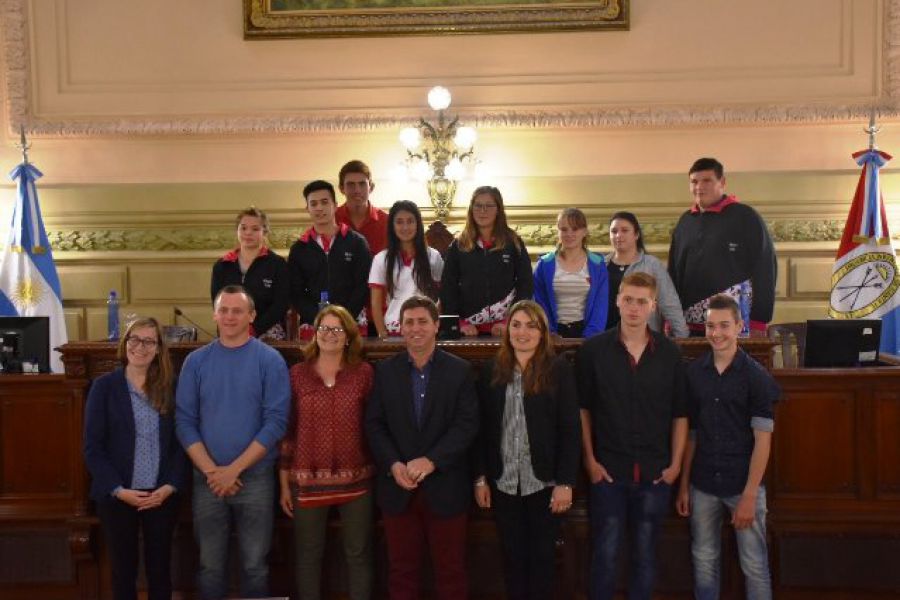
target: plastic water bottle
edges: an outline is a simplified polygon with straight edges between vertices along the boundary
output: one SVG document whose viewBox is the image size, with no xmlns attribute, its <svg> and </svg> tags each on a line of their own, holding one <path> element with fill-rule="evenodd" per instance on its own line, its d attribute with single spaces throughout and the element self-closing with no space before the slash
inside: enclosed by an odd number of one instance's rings
<svg viewBox="0 0 900 600">
<path fill-rule="evenodd" d="M 322 291 L 320 294 L 320 300 L 318 306 L 318 311 L 320 312 L 329 305 L 329 295 L 328 291 Z"/>
<path fill-rule="evenodd" d="M 107 315 L 108 337 L 108 341 L 117 341 L 120 335 L 119 316 L 119 299 L 115 290 L 111 290 L 109 294 L 107 302 Z"/>
<path fill-rule="evenodd" d="M 750 331 L 750 285 L 748 281 L 745 281 L 740 284 L 739 301 L 739 305 L 743 327 L 739 337 L 749 337 Z"/>
</svg>

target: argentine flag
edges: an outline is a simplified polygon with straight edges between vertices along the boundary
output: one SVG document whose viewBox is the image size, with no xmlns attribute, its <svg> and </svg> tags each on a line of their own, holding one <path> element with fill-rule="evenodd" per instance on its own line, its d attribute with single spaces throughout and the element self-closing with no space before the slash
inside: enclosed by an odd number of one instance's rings
<svg viewBox="0 0 900 600">
<path fill-rule="evenodd" d="M 67 343 L 67 338 L 59 280 L 41 215 L 35 183 L 43 174 L 29 162 L 24 162 L 10 172 L 10 178 L 17 182 L 17 197 L 8 238 L 0 251 L 0 315 L 11 316 L 50 316 L 50 343 L 51 349 Z M 51 351 L 50 356 L 50 367 L 53 372 L 60 373 L 64 371 L 59 352 Z"/>
<path fill-rule="evenodd" d="M 900 349 L 900 277 L 894 248 L 891 239 L 881 192 L 879 170 L 892 158 L 887 153 L 872 148 L 852 155 L 862 169 L 833 269 L 829 316 L 834 318 L 855 319 L 882 319 L 881 351 L 896 355 Z"/>
</svg>

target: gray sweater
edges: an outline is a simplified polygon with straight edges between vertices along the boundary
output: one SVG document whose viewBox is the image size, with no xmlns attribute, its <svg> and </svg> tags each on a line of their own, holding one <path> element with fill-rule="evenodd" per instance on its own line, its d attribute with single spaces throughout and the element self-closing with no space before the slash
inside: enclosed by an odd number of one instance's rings
<svg viewBox="0 0 900 600">
<path fill-rule="evenodd" d="M 625 275 L 637 272 L 643 272 L 651 275 L 656 279 L 658 291 L 657 311 L 649 317 L 649 326 L 656 331 L 661 331 L 664 320 L 669 320 L 674 337 L 689 337 L 689 331 L 684 316 L 680 299 L 664 264 L 656 257 L 639 250 L 638 259 L 627 267 Z M 608 265 L 611 261 L 614 254 L 610 253 L 605 256 Z"/>
</svg>

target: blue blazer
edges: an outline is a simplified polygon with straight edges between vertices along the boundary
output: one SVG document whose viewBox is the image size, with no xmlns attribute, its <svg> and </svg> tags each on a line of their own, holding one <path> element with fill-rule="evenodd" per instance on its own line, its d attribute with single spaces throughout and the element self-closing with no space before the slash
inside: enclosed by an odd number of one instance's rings
<svg viewBox="0 0 900 600">
<path fill-rule="evenodd" d="M 587 262 L 590 286 L 586 300 L 584 317 L 585 325 L 583 335 L 584 339 L 603 332 L 606 328 L 609 297 L 608 282 L 608 274 L 603 256 L 589 251 Z M 534 300 L 540 304 L 546 313 L 552 333 L 557 333 L 558 319 L 556 299 L 553 284 L 556 266 L 556 252 L 552 251 L 539 258 L 534 274 Z"/>
<path fill-rule="evenodd" d="M 132 479 L 134 463 L 135 425 L 130 395 L 123 367 L 94 380 L 91 387 L 86 406 L 83 451 L 86 466 L 92 477 L 90 496 L 96 500 L 108 499 L 116 487 L 130 488 Z M 175 435 L 173 406 L 169 414 L 159 416 L 160 454 L 157 487 L 170 483 L 178 490 L 183 490 L 187 482 L 188 468 L 187 459 Z"/>
</svg>

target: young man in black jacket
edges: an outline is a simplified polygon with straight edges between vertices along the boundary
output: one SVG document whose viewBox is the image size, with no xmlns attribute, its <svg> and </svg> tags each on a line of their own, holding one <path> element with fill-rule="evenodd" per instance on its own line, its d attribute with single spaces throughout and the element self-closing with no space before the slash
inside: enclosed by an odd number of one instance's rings
<svg viewBox="0 0 900 600">
<path fill-rule="evenodd" d="M 726 180 L 722 164 L 714 158 L 702 158 L 695 161 L 689 172 L 690 190 L 694 200 L 693 206 L 681 216 L 673 232 L 669 255 L 668 269 L 682 303 L 687 324 L 694 336 L 705 335 L 705 313 L 710 298 L 721 292 L 732 297 L 742 306 L 742 317 L 752 335 L 765 336 L 766 327 L 773 314 L 777 268 L 775 249 L 765 223 L 753 208 L 738 201 L 736 197 L 725 193 Z"/>
<path fill-rule="evenodd" d="M 291 303 L 298 316 L 302 336 L 305 329 L 311 333 L 311 325 L 318 311 L 323 292 L 327 292 L 327 302 L 345 307 L 354 317 L 361 314 L 368 298 L 368 276 L 371 263 L 371 256 L 365 239 L 345 225 L 337 225 L 335 218 L 336 203 L 334 186 L 325 181 L 317 180 L 308 184 L 303 191 L 312 225 L 291 247 L 288 260 L 291 284 Z"/>
</svg>

